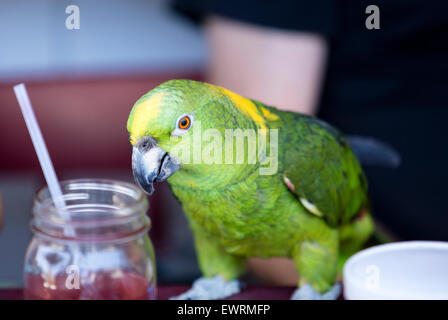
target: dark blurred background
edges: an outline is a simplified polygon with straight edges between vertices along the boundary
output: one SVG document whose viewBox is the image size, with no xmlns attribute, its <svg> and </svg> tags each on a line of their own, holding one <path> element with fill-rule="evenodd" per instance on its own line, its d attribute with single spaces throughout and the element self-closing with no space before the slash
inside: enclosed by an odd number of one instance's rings
<svg viewBox="0 0 448 320">
<path fill-rule="evenodd" d="M 100 177 L 132 181 L 130 162 L 131 152 L 125 125 L 131 107 L 140 96 L 166 80 L 176 78 L 203 80 L 223 86 L 249 97 L 286 109 L 318 115 L 347 133 L 376 137 L 392 145 L 402 155 L 402 164 L 398 169 L 366 168 L 377 224 L 396 240 L 448 240 L 448 214 L 444 199 L 448 179 L 445 122 L 447 118 L 448 82 L 448 8 L 444 1 L 393 0 L 372 2 L 340 0 L 300 1 L 270 1 L 134 0 L 130 1 L 108 0 L 85 1 L 47 0 L 1 0 L 0 5 L 0 188 L 4 201 L 4 224 L 0 234 L 0 287 L 21 287 L 23 259 L 30 236 L 28 225 L 31 215 L 31 204 L 35 190 L 44 184 L 42 174 L 12 88 L 17 83 L 25 81 L 59 178 Z M 191 235 L 179 205 L 164 183 L 151 198 L 150 215 L 153 221 L 151 236 L 155 245 L 160 283 L 186 283 L 199 276 Z M 295 284 L 296 276 L 291 261 L 254 262 L 250 265 L 256 274 L 274 284 Z M 79 5 L 81 21 L 80 30 L 67 30 L 65 8 L 71 4 Z M 381 27 L 373 30 L 366 28 L 366 7 L 372 4 L 379 6 Z"/>
</svg>

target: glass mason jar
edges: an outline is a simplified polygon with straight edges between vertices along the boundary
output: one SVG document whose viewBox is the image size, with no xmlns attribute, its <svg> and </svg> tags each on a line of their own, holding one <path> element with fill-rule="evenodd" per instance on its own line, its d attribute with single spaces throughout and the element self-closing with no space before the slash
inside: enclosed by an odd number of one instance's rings
<svg viewBox="0 0 448 320">
<path fill-rule="evenodd" d="M 65 206 L 55 206 L 46 187 L 36 193 L 33 205 L 33 217 L 31 224 L 33 235 L 25 256 L 24 281 L 25 299 L 156 299 L 156 275 L 154 251 L 148 235 L 150 221 L 146 214 L 148 207 L 147 199 L 141 190 L 134 185 L 117 181 L 107 180 L 81 179 L 60 182 Z"/>
</svg>

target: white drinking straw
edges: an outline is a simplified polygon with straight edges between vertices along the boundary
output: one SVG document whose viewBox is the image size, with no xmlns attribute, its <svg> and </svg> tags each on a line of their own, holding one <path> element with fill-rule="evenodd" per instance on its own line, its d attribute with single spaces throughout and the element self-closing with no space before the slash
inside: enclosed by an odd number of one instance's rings
<svg viewBox="0 0 448 320">
<path fill-rule="evenodd" d="M 62 196 L 62 192 L 53 166 L 44 140 L 36 118 L 28 95 L 24 84 L 22 83 L 13 87 L 19 104 L 30 135 L 37 155 L 52 198 L 54 203 L 57 208 L 65 208 L 65 202 Z"/>
</svg>

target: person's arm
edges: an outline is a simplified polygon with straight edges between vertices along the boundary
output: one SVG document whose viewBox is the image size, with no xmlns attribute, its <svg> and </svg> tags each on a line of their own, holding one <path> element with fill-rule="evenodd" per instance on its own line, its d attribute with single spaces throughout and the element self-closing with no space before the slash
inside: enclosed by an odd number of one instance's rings
<svg viewBox="0 0 448 320">
<path fill-rule="evenodd" d="M 220 17 L 212 16 L 206 20 L 205 29 L 210 52 L 210 59 L 208 67 L 207 81 L 219 85 L 248 97 L 279 108 L 309 114 L 315 114 L 319 98 L 325 68 L 328 46 L 324 38 L 317 34 L 266 28 L 225 19 Z"/>
</svg>

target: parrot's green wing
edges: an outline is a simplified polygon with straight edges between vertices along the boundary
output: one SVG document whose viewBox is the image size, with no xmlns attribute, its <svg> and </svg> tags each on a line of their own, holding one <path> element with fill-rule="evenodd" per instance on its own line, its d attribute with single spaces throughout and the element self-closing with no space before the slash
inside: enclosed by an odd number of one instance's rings
<svg viewBox="0 0 448 320">
<path fill-rule="evenodd" d="M 290 190 L 294 193 L 305 208 L 311 213 L 322 217 L 330 226 L 335 227 L 348 221 L 365 207 L 367 203 L 367 182 L 359 163 L 342 134 L 328 124 L 313 117 L 285 112 L 280 112 L 283 123 L 279 129 L 283 158 L 282 162 L 283 180 Z"/>
</svg>

